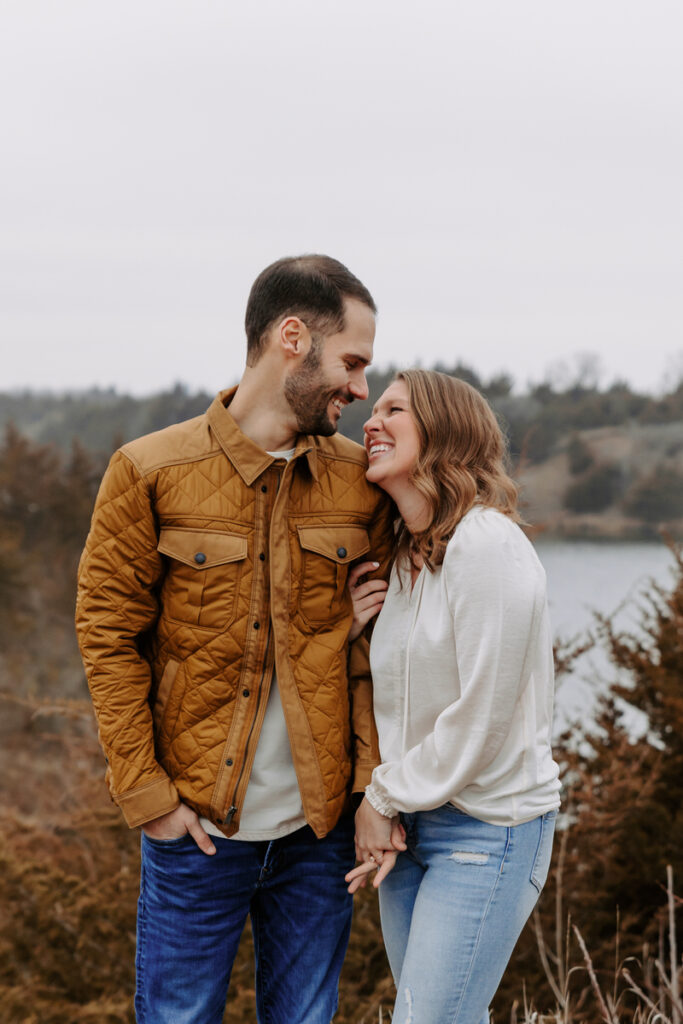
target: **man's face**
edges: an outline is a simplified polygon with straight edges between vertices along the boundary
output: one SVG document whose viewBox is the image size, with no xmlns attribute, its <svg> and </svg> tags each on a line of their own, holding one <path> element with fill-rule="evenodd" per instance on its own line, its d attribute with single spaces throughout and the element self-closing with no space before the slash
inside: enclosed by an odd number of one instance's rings
<svg viewBox="0 0 683 1024">
<path fill-rule="evenodd" d="M 315 338 L 303 362 L 291 372 L 285 383 L 285 396 L 296 417 L 298 431 L 302 433 L 330 436 L 336 432 L 343 408 L 355 399 L 366 400 L 369 394 L 364 372 L 372 359 L 375 330 L 375 320 L 372 311 L 363 303 L 355 299 L 346 299 L 345 304 L 345 327 L 343 331 L 325 338 Z"/>
</svg>

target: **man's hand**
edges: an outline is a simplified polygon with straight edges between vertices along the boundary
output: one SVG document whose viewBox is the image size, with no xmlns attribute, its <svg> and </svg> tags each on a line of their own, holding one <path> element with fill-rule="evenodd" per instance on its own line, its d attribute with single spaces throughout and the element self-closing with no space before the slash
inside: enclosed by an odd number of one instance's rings
<svg viewBox="0 0 683 1024">
<path fill-rule="evenodd" d="M 163 841 L 177 839 L 188 833 L 192 836 L 198 847 L 207 855 L 212 855 L 216 853 L 216 849 L 211 839 L 201 825 L 197 814 L 189 807 L 181 803 L 173 811 L 145 823 L 142 827 L 142 831 L 151 839 Z"/>
<path fill-rule="evenodd" d="M 352 599 L 354 616 L 349 635 L 350 642 L 357 638 L 368 621 L 376 615 L 382 607 L 388 586 L 387 581 L 380 579 L 374 579 L 358 582 L 366 575 L 376 570 L 379 566 L 379 562 L 365 562 L 353 567 L 348 574 L 347 585 Z"/>
</svg>

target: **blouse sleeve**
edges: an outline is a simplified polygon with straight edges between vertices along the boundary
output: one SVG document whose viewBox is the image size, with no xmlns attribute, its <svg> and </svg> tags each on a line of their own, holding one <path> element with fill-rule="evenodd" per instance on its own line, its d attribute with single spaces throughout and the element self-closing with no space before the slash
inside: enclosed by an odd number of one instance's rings
<svg viewBox="0 0 683 1024">
<path fill-rule="evenodd" d="M 461 695 L 438 715 L 432 732 L 399 759 L 378 765 L 365 792 L 371 804 L 383 815 L 432 809 L 457 798 L 457 793 L 475 782 L 480 773 L 496 758 L 510 731 L 514 709 L 529 676 L 529 659 L 539 641 L 541 616 L 545 614 L 545 575 L 521 530 L 515 524 L 499 515 L 478 515 L 473 521 L 462 523 L 449 544 L 442 568 L 452 624 Z"/>
</svg>

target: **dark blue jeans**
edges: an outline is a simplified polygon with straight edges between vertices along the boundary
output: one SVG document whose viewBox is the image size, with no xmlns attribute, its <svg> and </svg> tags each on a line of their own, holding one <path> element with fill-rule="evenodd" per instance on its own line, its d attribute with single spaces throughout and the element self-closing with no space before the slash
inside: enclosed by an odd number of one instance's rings
<svg viewBox="0 0 683 1024">
<path fill-rule="evenodd" d="M 260 1024 L 329 1024 L 337 1008 L 338 978 L 349 937 L 352 903 L 343 878 L 354 864 L 353 818 L 344 818 L 323 840 L 318 840 L 308 826 L 278 840 L 255 842 L 215 839 L 216 855 L 203 855 L 189 835 L 173 841 L 153 841 L 143 834 L 140 900 L 138 906 L 137 985 L 135 1004 L 138 1024 L 220 1024 L 223 1017 L 231 971 L 246 918 L 250 914 L 255 947 L 257 1013 Z"/>
</svg>

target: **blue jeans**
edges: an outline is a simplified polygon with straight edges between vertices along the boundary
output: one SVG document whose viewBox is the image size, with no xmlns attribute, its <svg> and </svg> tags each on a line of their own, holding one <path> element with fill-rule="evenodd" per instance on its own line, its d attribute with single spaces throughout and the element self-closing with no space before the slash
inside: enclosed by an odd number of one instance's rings
<svg viewBox="0 0 683 1024">
<path fill-rule="evenodd" d="M 140 899 L 138 906 L 137 985 L 135 1003 L 138 1024 L 220 1024 L 223 1018 L 231 970 L 247 915 L 251 916 L 256 962 L 256 1003 L 260 1024 L 330 1024 L 338 1002 L 338 979 L 349 936 L 352 908 L 344 877 L 354 864 L 353 821 L 347 816 L 321 841 L 308 826 L 278 840 L 255 842 L 215 839 L 216 855 L 206 856 L 189 836 L 169 841 L 153 841 L 143 834 Z"/>
<path fill-rule="evenodd" d="M 447 804 L 435 810 L 400 816 L 406 830 L 407 852 L 399 854 L 396 864 L 379 889 L 383 937 L 398 993 L 391 1024 L 488 1024 L 488 1009 L 522 929 L 537 900 L 548 873 L 556 815 L 555 810 L 528 822 L 511 828 L 487 824 Z"/>
</svg>

